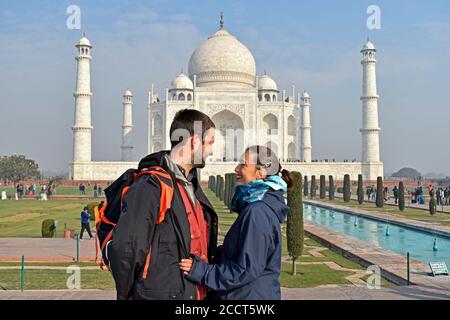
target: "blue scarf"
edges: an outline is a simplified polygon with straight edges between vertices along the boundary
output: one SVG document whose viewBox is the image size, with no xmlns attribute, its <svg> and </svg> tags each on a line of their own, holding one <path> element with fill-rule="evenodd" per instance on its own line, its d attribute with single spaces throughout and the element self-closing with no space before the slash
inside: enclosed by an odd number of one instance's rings
<svg viewBox="0 0 450 320">
<path fill-rule="evenodd" d="M 265 180 L 254 180 L 247 184 L 243 185 L 238 185 L 235 189 L 235 193 L 232 200 L 231 205 L 231 210 L 235 212 L 239 212 L 246 206 L 251 203 L 262 200 L 265 194 L 269 190 L 273 190 L 275 191 L 282 190 L 283 192 L 287 192 L 287 183 L 279 176 L 275 175 L 267 177 Z"/>
</svg>

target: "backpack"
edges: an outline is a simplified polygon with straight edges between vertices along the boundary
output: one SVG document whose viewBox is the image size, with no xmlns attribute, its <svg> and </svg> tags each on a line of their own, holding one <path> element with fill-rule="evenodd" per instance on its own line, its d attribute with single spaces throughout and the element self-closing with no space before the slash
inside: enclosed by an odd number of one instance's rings
<svg viewBox="0 0 450 320">
<path fill-rule="evenodd" d="M 171 176 L 164 169 L 159 166 L 152 166 L 141 170 L 133 169 L 129 169 L 104 190 L 106 197 L 106 201 L 99 211 L 99 220 L 96 225 L 98 242 L 96 242 L 96 251 L 97 253 L 99 244 L 102 257 L 100 261 L 100 268 L 103 269 L 105 265 L 110 271 L 110 264 L 107 255 L 107 245 L 112 239 L 114 228 L 119 221 L 122 207 L 123 200 L 131 185 L 141 177 L 145 175 L 149 175 L 153 176 L 160 186 L 161 190 L 159 212 L 156 223 L 159 224 L 164 221 L 166 211 L 170 209 L 174 191 L 174 186 Z"/>
</svg>

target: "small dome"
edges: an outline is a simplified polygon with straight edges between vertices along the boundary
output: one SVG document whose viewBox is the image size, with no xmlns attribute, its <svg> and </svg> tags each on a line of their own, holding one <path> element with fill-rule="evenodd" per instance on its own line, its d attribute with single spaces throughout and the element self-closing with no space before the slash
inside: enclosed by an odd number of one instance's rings
<svg viewBox="0 0 450 320">
<path fill-rule="evenodd" d="M 132 98 L 133 95 L 131 91 L 129 90 L 131 89 L 127 89 L 124 94 L 124 96 L 131 96 Z"/>
<path fill-rule="evenodd" d="M 258 90 L 267 90 L 278 91 L 276 82 L 270 77 L 267 75 L 263 75 L 258 78 Z"/>
<path fill-rule="evenodd" d="M 91 47 L 91 44 L 88 38 L 84 36 L 79 40 L 79 41 L 78 45 L 87 46 Z"/>
<path fill-rule="evenodd" d="M 197 86 L 208 86 L 254 87 L 254 83 L 256 72 L 256 66 L 254 58 L 252 54 L 248 48 L 223 28 L 221 28 L 198 47 L 191 56 L 189 63 L 189 75 L 192 79 L 195 74 L 197 77 Z"/>
<path fill-rule="evenodd" d="M 363 47 L 361 51 L 367 51 L 371 50 L 376 51 L 376 49 L 374 45 L 368 40 Z"/>
<path fill-rule="evenodd" d="M 193 82 L 183 73 L 181 73 L 172 81 L 171 86 L 171 90 L 176 90 L 174 89 L 183 90 L 193 90 Z"/>
<path fill-rule="evenodd" d="M 308 92 L 306 91 L 304 91 L 302 95 L 302 98 L 310 98 L 310 96 Z"/>
</svg>

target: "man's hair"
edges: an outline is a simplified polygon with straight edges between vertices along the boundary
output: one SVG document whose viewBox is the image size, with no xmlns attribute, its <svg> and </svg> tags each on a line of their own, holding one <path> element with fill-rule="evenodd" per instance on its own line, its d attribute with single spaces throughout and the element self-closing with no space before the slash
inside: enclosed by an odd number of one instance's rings
<svg viewBox="0 0 450 320">
<path fill-rule="evenodd" d="M 170 128 L 171 147 L 172 149 L 184 140 L 181 138 L 177 140 L 172 140 L 176 138 L 172 135 L 176 130 L 183 129 L 188 131 L 191 137 L 195 134 L 194 130 L 194 126 L 195 122 L 201 122 L 202 137 L 201 135 L 202 142 L 206 131 L 212 128 L 216 128 L 214 122 L 205 114 L 197 110 L 193 109 L 185 109 L 178 111 L 175 115 Z"/>
</svg>

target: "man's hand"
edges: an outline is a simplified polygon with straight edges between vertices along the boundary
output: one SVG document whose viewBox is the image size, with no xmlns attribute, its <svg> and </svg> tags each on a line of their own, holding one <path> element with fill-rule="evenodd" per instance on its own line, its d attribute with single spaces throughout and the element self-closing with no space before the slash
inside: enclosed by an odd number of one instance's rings
<svg viewBox="0 0 450 320">
<path fill-rule="evenodd" d="M 193 259 L 192 258 L 190 259 L 182 259 L 180 263 L 179 264 L 180 268 L 186 276 L 187 275 L 188 275 L 192 267 L 193 263 Z"/>
</svg>

